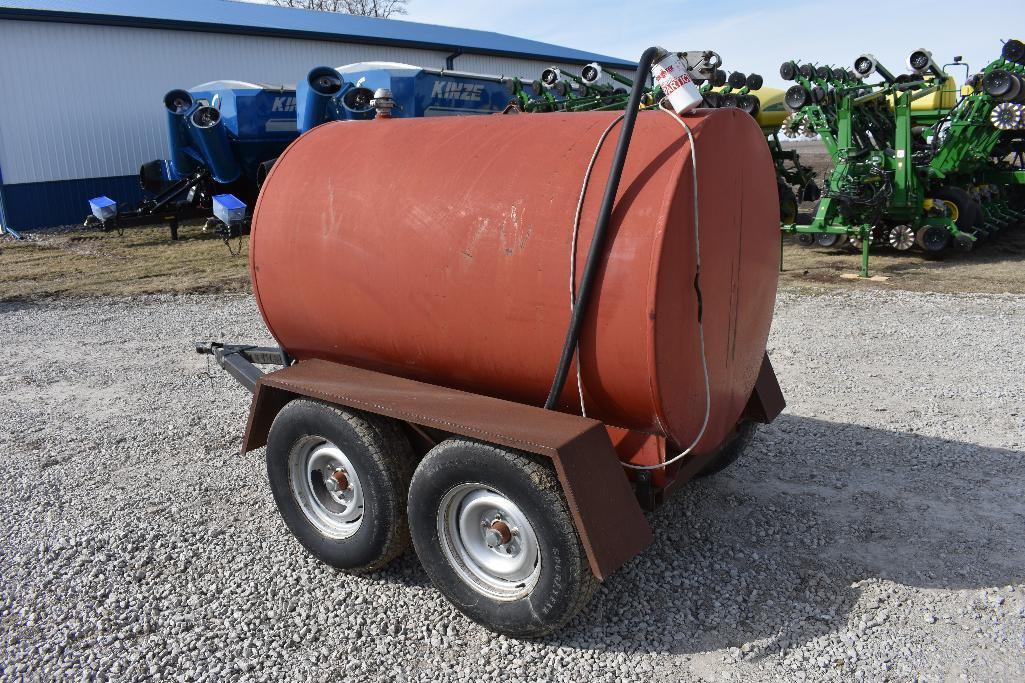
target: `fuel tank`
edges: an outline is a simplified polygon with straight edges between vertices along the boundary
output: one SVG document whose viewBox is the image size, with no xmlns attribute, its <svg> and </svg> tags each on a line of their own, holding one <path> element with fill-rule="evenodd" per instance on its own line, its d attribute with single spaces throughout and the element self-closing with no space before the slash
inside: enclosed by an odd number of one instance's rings
<svg viewBox="0 0 1025 683">
<path fill-rule="evenodd" d="M 570 253 L 575 212 L 586 168 L 602 132 L 619 116 L 612 112 L 333 122 L 317 127 L 293 143 L 276 162 L 263 187 L 254 216 L 250 248 L 252 285 L 265 321 L 280 344 L 297 359 L 325 359 L 533 405 L 543 405 L 556 369 L 570 316 Z M 773 165 L 761 130 L 749 114 L 722 108 L 684 116 L 695 137 L 696 170 L 685 130 L 664 111 L 639 112 L 610 226 L 609 239 L 582 335 L 579 355 L 587 414 L 614 426 L 665 436 L 673 445 L 689 445 L 701 427 L 705 410 L 705 389 L 699 340 L 694 207 L 699 211 L 701 311 L 711 394 L 709 426 L 695 452 L 715 450 L 736 426 L 751 395 L 766 346 L 776 292 L 779 251 L 778 200 Z M 582 272 L 618 136 L 617 125 L 598 154 L 582 208 L 575 259 L 577 278 Z M 572 371 L 558 408 L 579 413 L 580 403 Z M 691 189 L 697 172 L 698 195 Z"/>
</svg>

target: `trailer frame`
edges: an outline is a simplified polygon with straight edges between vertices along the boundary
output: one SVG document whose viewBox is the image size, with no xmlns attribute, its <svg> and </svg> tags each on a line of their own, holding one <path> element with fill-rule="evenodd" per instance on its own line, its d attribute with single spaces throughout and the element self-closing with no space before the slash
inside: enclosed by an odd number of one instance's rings
<svg viewBox="0 0 1025 683">
<path fill-rule="evenodd" d="M 274 417 L 293 399 L 306 398 L 395 419 L 425 438 L 431 432 L 462 436 L 543 456 L 552 460 L 594 575 L 602 581 L 651 544 L 654 536 L 643 511 L 654 509 L 678 488 L 698 474 L 716 456 L 715 452 L 692 456 L 683 462 L 664 486 L 655 487 L 648 472 L 641 472 L 631 480 L 624 469 L 618 449 L 665 448 L 664 439 L 610 427 L 593 419 L 445 387 L 316 358 L 296 362 L 280 347 L 198 342 L 196 352 L 211 357 L 253 395 L 242 448 L 243 454 L 265 446 Z M 767 354 L 743 418 L 767 424 L 781 412 L 785 403 Z M 281 368 L 267 374 L 256 365 L 275 365 Z"/>
</svg>

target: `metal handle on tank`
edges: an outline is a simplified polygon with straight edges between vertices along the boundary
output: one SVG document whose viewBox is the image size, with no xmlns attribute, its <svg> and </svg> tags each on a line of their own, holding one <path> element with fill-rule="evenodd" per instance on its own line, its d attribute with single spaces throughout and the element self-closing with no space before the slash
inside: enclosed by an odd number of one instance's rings
<svg viewBox="0 0 1025 683">
<path fill-rule="evenodd" d="M 591 294 L 593 284 L 604 249 L 607 231 L 639 108 L 643 87 L 654 61 L 665 54 L 664 48 L 650 47 L 641 55 L 631 92 L 596 225 L 582 274 L 581 281 L 556 374 L 544 407 L 550 410 L 555 408 L 564 387 L 577 345 Z"/>
</svg>

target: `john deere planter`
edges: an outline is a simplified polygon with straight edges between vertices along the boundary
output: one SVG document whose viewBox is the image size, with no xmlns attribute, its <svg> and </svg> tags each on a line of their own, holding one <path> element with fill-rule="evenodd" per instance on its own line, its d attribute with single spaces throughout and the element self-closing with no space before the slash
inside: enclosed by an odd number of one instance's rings
<svg viewBox="0 0 1025 683">
<path fill-rule="evenodd" d="M 885 247 L 903 251 L 916 248 L 935 254 L 949 248 L 970 251 L 978 241 L 1025 220 L 1022 187 L 1025 182 L 1025 117 L 1025 45 L 1015 39 L 1006 43 L 1001 55 L 958 90 L 952 77 L 922 48 L 908 55 L 909 73 L 896 75 L 868 53 L 855 59 L 852 70 L 789 61 L 780 66 L 781 77 L 794 82 L 783 98 L 789 115 L 781 126 L 785 137 L 819 136 L 835 166 L 825 181 L 822 198 L 809 221 L 783 222 L 783 232 L 796 235 L 800 245 L 834 247 L 847 240 L 862 252 L 861 275 L 867 277 L 870 248 Z"/>
<path fill-rule="evenodd" d="M 763 130 L 775 164 L 780 202 L 781 222 L 789 224 L 797 220 L 799 201 L 816 201 L 821 194 L 812 169 L 802 164 L 797 151 L 784 149 L 779 138 L 780 128 L 787 115 L 783 90 L 763 87 L 763 79 L 759 74 L 727 73 L 721 69 L 721 58 L 714 52 L 683 53 L 687 63 L 695 65 L 704 78 L 696 79 L 703 97 L 702 108 L 731 107 L 741 109 L 754 117 Z M 527 84 L 517 79 L 509 81 L 510 91 L 514 98 L 511 106 L 522 112 L 571 112 L 603 110 L 607 111 L 624 110 L 635 82 L 622 74 L 602 69 L 597 63 L 584 66 L 578 74 L 556 67 L 545 69 L 537 80 Z M 642 107 L 655 107 L 665 97 L 659 87 L 645 85 L 641 99 Z"/>
</svg>

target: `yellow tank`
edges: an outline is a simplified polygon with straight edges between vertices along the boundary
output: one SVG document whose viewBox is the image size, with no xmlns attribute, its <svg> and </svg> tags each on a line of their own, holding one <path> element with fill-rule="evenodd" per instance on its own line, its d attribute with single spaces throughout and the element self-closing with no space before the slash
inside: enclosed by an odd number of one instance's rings
<svg viewBox="0 0 1025 683">
<path fill-rule="evenodd" d="M 951 109 L 957 104 L 957 97 L 959 90 L 953 77 L 948 77 L 937 91 L 913 101 L 911 107 L 912 111 L 917 111 L 947 109 Z M 891 95 L 889 99 L 890 109 L 894 108 L 895 104 L 895 97 Z M 931 83 L 935 79 L 927 78 L 927 82 Z"/>
<path fill-rule="evenodd" d="M 788 114 L 783 105 L 784 91 L 774 88 L 764 87 L 759 90 L 747 93 L 756 97 L 760 103 L 759 113 L 755 118 L 757 122 L 762 128 L 775 130 L 779 128 Z M 726 86 L 711 89 L 716 92 L 721 92 Z"/>
<path fill-rule="evenodd" d="M 757 123 L 763 128 L 770 128 L 774 130 L 779 128 L 788 114 L 784 106 L 784 90 L 764 87 L 753 93 L 760 101 L 760 110 L 756 118 Z"/>
</svg>

